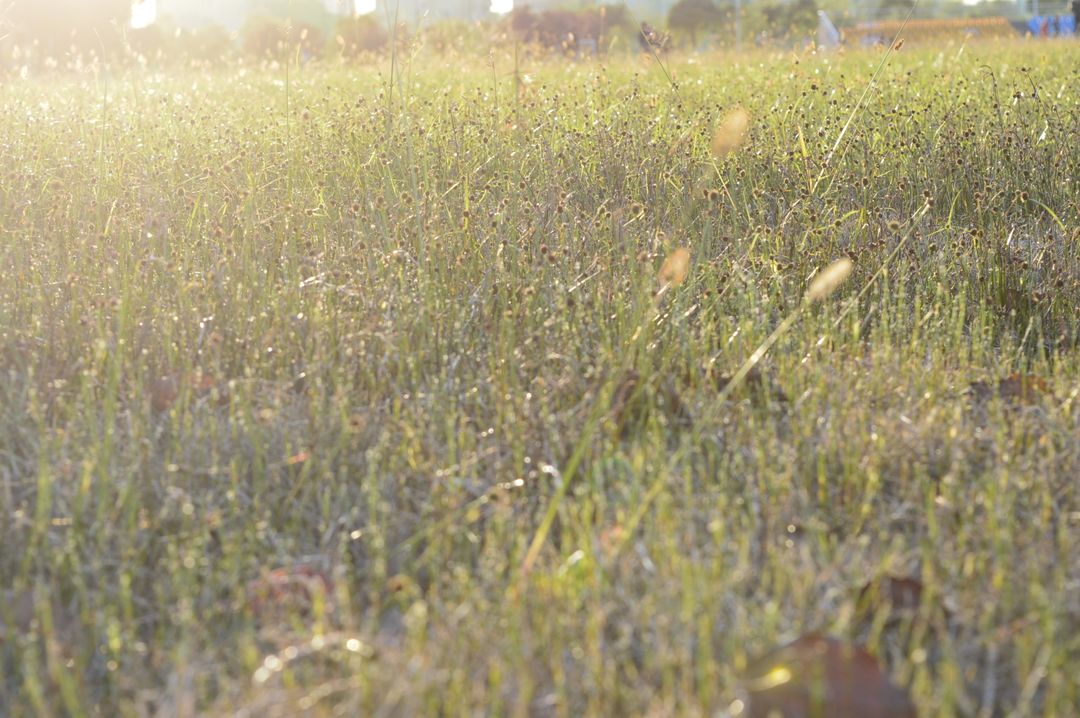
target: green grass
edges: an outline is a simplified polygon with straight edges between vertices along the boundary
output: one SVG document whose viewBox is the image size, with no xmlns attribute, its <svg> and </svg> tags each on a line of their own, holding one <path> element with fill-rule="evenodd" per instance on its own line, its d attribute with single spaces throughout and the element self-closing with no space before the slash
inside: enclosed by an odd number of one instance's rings
<svg viewBox="0 0 1080 718">
<path fill-rule="evenodd" d="M 268 715 L 717 715 L 739 695 L 739 673 L 755 654 L 816 629 L 866 643 L 927 716 L 1071 716 L 1080 704 L 1080 357 L 1077 346 L 1080 293 L 1080 43 L 1023 43 L 903 50 L 888 61 L 828 165 L 825 161 L 881 59 L 879 54 L 670 58 L 674 89 L 656 64 L 621 57 L 604 64 L 494 58 L 494 65 L 422 56 L 389 71 L 330 67 L 274 70 L 63 77 L 0 84 L 0 715 L 20 716 Z M 923 606 L 904 626 L 858 618 L 855 599 L 866 582 L 890 574 L 920 578 Z M 747 145 L 725 159 L 708 152 L 714 126 L 736 104 L 752 115 Z M 799 309 L 812 275 L 843 255 L 855 261 L 851 278 L 828 300 Z M 657 295 L 659 265 L 678 246 L 692 254 L 687 282 Z M 722 387 L 783 319 L 799 315 L 741 386 Z M 267 596 L 267 571 L 322 573 Z M 1040 387 L 1020 396 L 997 383 L 1014 372 L 1039 378 Z"/>
</svg>

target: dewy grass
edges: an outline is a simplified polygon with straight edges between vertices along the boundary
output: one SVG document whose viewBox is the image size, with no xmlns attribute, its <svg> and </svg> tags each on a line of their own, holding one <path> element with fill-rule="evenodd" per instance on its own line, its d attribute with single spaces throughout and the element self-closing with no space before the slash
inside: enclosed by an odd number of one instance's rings
<svg viewBox="0 0 1080 718">
<path fill-rule="evenodd" d="M 1080 109 L 1073 45 L 1020 43 L 920 49 L 910 43 L 879 68 L 880 53 L 665 57 L 666 76 L 633 56 L 575 63 L 519 51 L 447 59 L 422 50 L 396 56 L 393 71 L 324 65 L 290 69 L 272 68 L 165 74 L 62 75 L 0 84 L 0 588 L 0 715 L 718 715 L 740 699 L 740 678 L 753 656 L 814 630 L 865 643 L 926 715 L 1072 715 L 1080 701 L 1080 607 L 1078 362 Z M 923 599 L 910 616 L 858 612 L 863 587 L 892 577 L 918 580 Z M 806 301 L 818 272 L 845 257 L 851 274 L 825 301 Z M 720 158 L 712 147 L 717 121 L 738 111 L 748 121 Z"/>
</svg>

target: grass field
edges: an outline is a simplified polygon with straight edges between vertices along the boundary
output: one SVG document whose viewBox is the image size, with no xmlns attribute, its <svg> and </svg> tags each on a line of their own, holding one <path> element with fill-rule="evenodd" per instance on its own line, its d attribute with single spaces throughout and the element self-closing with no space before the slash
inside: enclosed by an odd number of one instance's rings
<svg viewBox="0 0 1080 718">
<path fill-rule="evenodd" d="M 371 69 L 317 67 L 172 73 L 102 71 L 0 84 L 0 716 L 725 716 L 745 708 L 752 659 L 797 636 L 817 631 L 865 645 L 925 716 L 1077 716 L 1080 703 L 1080 190 L 1080 42 L 902 48 L 880 67 L 882 50 L 826 56 L 775 54 L 572 63 L 552 60 L 400 58 Z M 831 295 L 804 299 L 816 273 L 847 256 L 854 269 Z M 912 600 L 881 600 L 890 585 L 911 587 Z"/>
</svg>

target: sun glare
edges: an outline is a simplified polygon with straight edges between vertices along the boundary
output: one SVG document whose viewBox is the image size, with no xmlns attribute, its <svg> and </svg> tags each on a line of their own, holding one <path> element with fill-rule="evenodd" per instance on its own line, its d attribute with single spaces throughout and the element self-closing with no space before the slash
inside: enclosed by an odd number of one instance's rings
<svg viewBox="0 0 1080 718">
<path fill-rule="evenodd" d="M 502 15 L 510 12 L 513 10 L 514 4 L 513 0 L 492 0 L 490 6 L 489 11 L 492 13 Z"/>
<path fill-rule="evenodd" d="M 146 28 L 154 24 L 157 18 L 157 0 L 136 0 L 132 6 L 130 25 L 134 29 L 141 29 Z"/>
</svg>

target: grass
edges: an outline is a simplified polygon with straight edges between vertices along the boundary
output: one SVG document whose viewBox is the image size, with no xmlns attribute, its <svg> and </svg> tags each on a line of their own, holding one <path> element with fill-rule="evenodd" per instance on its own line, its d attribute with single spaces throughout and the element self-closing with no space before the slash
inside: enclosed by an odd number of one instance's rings
<svg viewBox="0 0 1080 718">
<path fill-rule="evenodd" d="M 1080 303 L 1080 45 L 1022 42 L 903 50 L 887 63 L 829 162 L 825 162 L 880 59 L 876 54 L 670 58 L 674 88 L 653 62 L 621 57 L 602 63 L 414 58 L 386 74 L 332 66 L 246 72 L 87 74 L 0 84 L 0 587 L 0 714 L 11 716 L 278 715 L 720 715 L 740 693 L 739 674 L 756 654 L 815 629 L 865 643 L 927 716 L 1071 716 L 1080 702 L 1080 444 L 1078 314 Z M 880 610 L 869 620 L 857 610 L 861 588 L 890 574 L 920 581 L 920 608 L 899 626 Z M 710 154 L 713 130 L 736 105 L 751 117 L 747 143 L 724 158 Z M 814 274 L 843 256 L 853 260 L 852 276 L 824 302 L 801 304 Z M 661 263 L 681 246 L 691 254 L 687 280 L 658 292 Z M 794 317 L 755 368 L 728 382 L 787 317 Z"/>
</svg>

